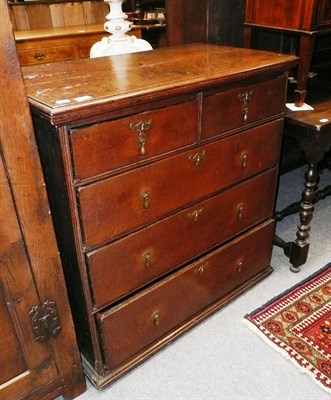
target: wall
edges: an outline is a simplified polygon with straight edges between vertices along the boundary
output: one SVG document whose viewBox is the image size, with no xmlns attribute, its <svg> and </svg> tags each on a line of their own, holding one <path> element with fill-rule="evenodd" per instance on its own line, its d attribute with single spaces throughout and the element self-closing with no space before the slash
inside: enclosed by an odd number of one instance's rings
<svg viewBox="0 0 331 400">
<path fill-rule="evenodd" d="M 208 18 L 209 22 L 208 37 L 208 42 L 218 44 L 239 47 L 243 47 L 243 28 L 245 9 L 245 0 L 209 0 L 209 14 Z"/>
<path fill-rule="evenodd" d="M 106 22 L 105 16 L 109 13 L 109 6 L 102 0 L 97 1 L 86 1 L 64 2 L 59 2 L 53 3 L 49 2 L 34 4 L 33 2 L 27 3 L 10 3 L 10 16 L 14 30 L 24 30 L 57 27 L 71 26 L 80 25 L 99 24 Z"/>
<path fill-rule="evenodd" d="M 177 45 L 185 43 L 204 42 L 241 47 L 243 43 L 243 26 L 244 18 L 245 0 L 166 0 L 166 11 L 168 38 L 169 45 Z"/>
</svg>

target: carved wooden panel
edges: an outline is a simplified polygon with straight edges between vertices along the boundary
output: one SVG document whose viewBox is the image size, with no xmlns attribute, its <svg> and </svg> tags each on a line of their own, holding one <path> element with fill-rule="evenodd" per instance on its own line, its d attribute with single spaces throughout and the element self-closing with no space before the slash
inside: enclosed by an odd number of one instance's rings
<svg viewBox="0 0 331 400">
<path fill-rule="evenodd" d="M 1 189 L 0 196 L 0 318 L 1 322 L 0 337 L 0 398 L 14 399 L 23 397 L 25 394 L 33 391 L 57 378 L 57 371 L 50 347 L 36 342 L 34 336 L 30 322 L 29 313 L 32 307 L 39 302 L 37 291 L 29 264 L 16 213 L 14 204 L 2 161 L 0 167 L 0 185 Z"/>
<path fill-rule="evenodd" d="M 1 88 L 0 111 L 0 303 L 0 400 L 37 399 L 50 400 L 62 395 L 68 400 L 82 393 L 86 387 L 82 372 L 58 250 L 56 243 L 43 176 L 33 130 L 32 122 L 18 58 L 6 0 L 0 0 L 0 52 Z M 56 331 L 62 326 L 60 334 L 55 338 L 41 342 L 37 340 L 31 322 L 31 310 L 49 300 L 55 303 L 59 312 Z M 46 336 L 49 336 L 50 327 L 54 328 L 54 313 L 52 322 L 46 329 Z M 38 325 L 44 320 L 44 313 Z"/>
</svg>

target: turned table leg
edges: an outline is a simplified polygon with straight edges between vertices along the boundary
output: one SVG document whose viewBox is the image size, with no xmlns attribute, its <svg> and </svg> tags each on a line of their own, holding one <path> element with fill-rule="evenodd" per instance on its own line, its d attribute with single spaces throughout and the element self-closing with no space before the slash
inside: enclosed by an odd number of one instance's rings
<svg viewBox="0 0 331 400">
<path fill-rule="evenodd" d="M 287 242 L 281 239 L 276 233 L 274 237 L 274 245 L 283 249 L 284 253 L 289 259 L 291 265 L 290 270 L 294 272 L 300 272 L 300 266 L 306 262 L 308 253 L 309 245 L 308 241 L 310 233 L 310 224 L 313 217 L 314 205 L 318 200 L 322 199 L 331 194 L 331 185 L 325 187 L 324 189 L 317 191 L 317 184 L 319 180 L 318 164 L 323 160 L 326 152 L 330 150 L 331 144 L 331 118 L 329 118 L 329 104 L 322 103 L 315 105 L 315 109 L 311 111 L 288 114 L 287 119 L 291 124 L 292 128 L 288 130 L 288 134 L 295 139 L 303 152 L 308 166 L 305 174 L 304 189 L 302 193 L 300 202 L 293 203 L 281 211 L 276 211 L 274 215 L 276 221 L 278 222 L 288 215 L 292 214 L 299 211 L 299 223 L 297 227 L 296 236 L 296 240 Z M 303 128 L 300 123 L 311 126 Z M 325 117 L 325 121 L 321 123 L 323 115 Z M 314 129 L 316 125 L 318 129 Z"/>
<path fill-rule="evenodd" d="M 313 217 L 314 203 L 319 175 L 317 167 L 318 163 L 308 163 L 308 168 L 305 174 L 305 180 L 304 184 L 305 188 L 302 194 L 301 201 L 299 207 L 299 222 L 296 233 L 296 241 L 286 242 L 277 235 L 274 238 L 274 245 L 282 248 L 285 254 L 289 259 L 291 265 L 290 270 L 293 272 L 299 272 L 301 265 L 305 264 L 308 255 L 309 245 L 308 238 L 309 240 L 310 223 Z M 278 213 L 278 220 L 282 219 L 281 213 Z M 289 215 L 293 212 L 290 212 L 286 215 Z"/>
<path fill-rule="evenodd" d="M 291 265 L 290 269 L 294 272 L 300 272 L 300 265 L 302 265 L 306 262 L 308 253 L 309 245 L 308 241 L 309 237 L 310 225 L 313 215 L 315 194 L 319 175 L 317 167 L 317 163 L 309 163 L 308 168 L 305 174 L 305 180 L 304 184 L 305 188 L 302 194 L 302 199 L 301 199 L 299 216 L 300 220 L 296 234 L 296 239 L 292 245 L 290 261 Z"/>
</svg>

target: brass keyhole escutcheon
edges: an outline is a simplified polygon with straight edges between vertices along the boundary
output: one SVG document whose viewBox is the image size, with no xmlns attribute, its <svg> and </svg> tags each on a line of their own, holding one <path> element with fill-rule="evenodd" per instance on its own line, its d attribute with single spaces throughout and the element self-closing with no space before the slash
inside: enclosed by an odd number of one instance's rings
<svg viewBox="0 0 331 400">
<path fill-rule="evenodd" d="M 237 273 L 241 273 L 242 272 L 243 264 L 243 260 L 241 259 L 240 258 L 237 262 Z"/>
<path fill-rule="evenodd" d="M 151 266 L 151 256 L 150 252 L 145 252 L 143 255 L 143 260 L 145 268 L 149 269 Z"/>
<path fill-rule="evenodd" d="M 141 192 L 140 196 L 142 200 L 144 209 L 148 209 L 150 206 L 150 192 L 151 191 L 145 190 Z"/>
<path fill-rule="evenodd" d="M 238 221 L 242 220 L 243 217 L 244 207 L 243 203 L 240 203 L 237 207 L 237 211 Z"/>
<path fill-rule="evenodd" d="M 152 126 L 153 124 L 153 120 L 151 119 L 147 121 L 141 121 L 137 123 L 133 122 L 130 125 L 131 130 L 137 134 L 138 143 L 140 147 L 140 153 L 143 157 L 144 156 L 146 152 L 146 147 L 145 149 L 147 138 L 147 133 Z"/>
<path fill-rule="evenodd" d="M 154 326 L 159 326 L 160 324 L 160 316 L 158 311 L 155 312 L 151 314 L 151 318 L 153 322 Z"/>
<path fill-rule="evenodd" d="M 248 154 L 246 153 L 242 153 L 240 157 L 241 159 L 242 164 L 242 168 L 245 169 L 247 167 L 248 159 Z"/>
</svg>

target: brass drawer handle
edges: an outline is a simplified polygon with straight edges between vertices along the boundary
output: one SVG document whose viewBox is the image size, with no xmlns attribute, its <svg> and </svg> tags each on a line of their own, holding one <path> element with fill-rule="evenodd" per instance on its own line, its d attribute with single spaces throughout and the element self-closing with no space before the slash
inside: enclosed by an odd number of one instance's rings
<svg viewBox="0 0 331 400">
<path fill-rule="evenodd" d="M 131 130 L 139 135 L 137 136 L 139 147 L 140 145 L 140 153 L 143 157 L 145 155 L 146 151 L 145 147 L 147 139 L 147 134 L 148 130 L 152 127 L 153 123 L 153 119 L 151 119 L 147 121 L 141 121 L 137 123 L 133 122 L 130 125 Z"/>
<path fill-rule="evenodd" d="M 199 166 L 201 162 L 206 156 L 206 151 L 204 150 L 203 152 L 197 153 L 189 157 L 189 161 L 196 166 Z"/>
<path fill-rule="evenodd" d="M 204 274 L 206 270 L 209 266 L 209 265 L 208 261 L 207 263 L 199 266 L 194 270 L 194 274 L 198 276 L 200 276 L 204 275 Z"/>
<path fill-rule="evenodd" d="M 143 205 L 144 209 L 148 209 L 150 206 L 150 191 L 146 190 L 141 192 L 140 196 L 143 202 Z"/>
<path fill-rule="evenodd" d="M 192 212 L 188 213 L 187 218 L 188 216 L 188 219 L 194 222 L 197 222 L 202 214 L 204 210 L 204 208 L 200 208 L 200 209 L 195 210 Z"/>
<path fill-rule="evenodd" d="M 238 211 L 237 218 L 238 216 L 238 221 L 242 220 L 243 217 L 244 207 L 243 203 L 240 203 L 237 207 L 237 213 Z"/>
<path fill-rule="evenodd" d="M 160 324 L 160 317 L 158 312 L 157 311 L 151 314 L 151 318 L 153 322 L 153 323 L 155 326 L 159 326 Z"/>
<path fill-rule="evenodd" d="M 241 104 L 241 106 L 243 117 L 243 123 L 246 124 L 247 122 L 249 110 L 249 102 L 253 95 L 253 90 L 249 91 L 247 91 L 243 93 L 239 93 L 238 96 L 238 98 Z"/>
<path fill-rule="evenodd" d="M 143 259 L 145 268 L 149 269 L 151 266 L 151 254 L 149 252 L 145 252 L 143 255 Z"/>
<path fill-rule="evenodd" d="M 41 61 L 46 57 L 46 53 L 44 52 L 37 52 L 33 54 L 33 57 L 39 61 Z"/>
<path fill-rule="evenodd" d="M 245 169 L 247 166 L 248 161 L 248 157 L 247 153 L 242 153 L 240 157 L 241 159 L 242 164 L 242 168 Z"/>
</svg>

